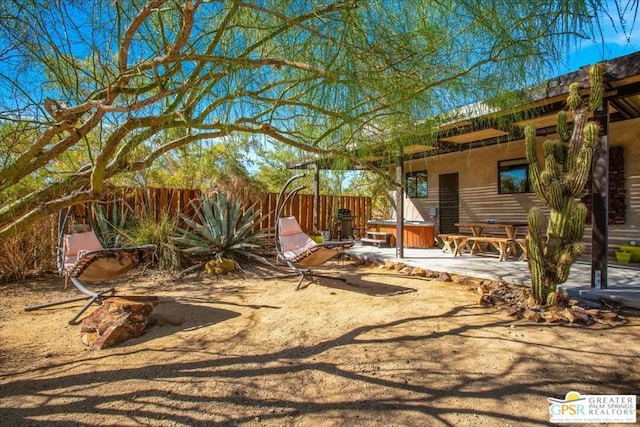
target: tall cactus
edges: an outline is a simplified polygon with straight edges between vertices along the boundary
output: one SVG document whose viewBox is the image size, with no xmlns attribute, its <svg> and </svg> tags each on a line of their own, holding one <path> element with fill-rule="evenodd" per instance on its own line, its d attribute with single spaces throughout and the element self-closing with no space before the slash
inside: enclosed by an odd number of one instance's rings
<svg viewBox="0 0 640 427">
<path fill-rule="evenodd" d="M 536 132 L 533 126 L 525 127 L 526 156 L 529 167 L 532 186 L 542 204 L 551 208 L 545 236 L 542 232 L 544 219 L 541 210 L 535 207 L 530 210 L 528 217 L 529 230 L 526 240 L 529 266 L 531 273 L 533 299 L 537 304 L 544 305 L 551 303 L 555 300 L 556 286 L 567 280 L 571 266 L 584 249 L 581 240 L 585 229 L 586 206 L 578 200 L 584 196 L 586 183 L 590 172 L 593 149 L 598 140 L 599 128 L 595 122 L 588 122 L 589 115 L 601 105 L 603 95 L 602 66 L 598 64 L 590 68 L 591 93 L 587 102 L 579 95 L 579 83 L 570 84 L 567 103 L 574 120 L 573 129 L 569 132 L 567 112 L 559 112 L 557 119 L 557 131 L 558 139 L 544 141 L 543 146 L 544 161 L 539 162 L 536 152 Z"/>
</svg>

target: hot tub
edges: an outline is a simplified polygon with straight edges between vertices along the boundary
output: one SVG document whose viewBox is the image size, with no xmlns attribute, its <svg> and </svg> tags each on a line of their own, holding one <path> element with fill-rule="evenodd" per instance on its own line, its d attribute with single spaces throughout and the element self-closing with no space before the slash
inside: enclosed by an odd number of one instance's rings
<svg viewBox="0 0 640 427">
<path fill-rule="evenodd" d="M 403 224 L 404 228 L 403 233 L 404 247 L 409 248 L 433 248 L 435 240 L 434 232 L 435 227 L 433 222 L 421 221 L 405 221 Z M 384 232 L 392 234 L 391 243 L 392 247 L 396 245 L 396 220 L 370 220 L 368 223 L 368 231 Z"/>
</svg>

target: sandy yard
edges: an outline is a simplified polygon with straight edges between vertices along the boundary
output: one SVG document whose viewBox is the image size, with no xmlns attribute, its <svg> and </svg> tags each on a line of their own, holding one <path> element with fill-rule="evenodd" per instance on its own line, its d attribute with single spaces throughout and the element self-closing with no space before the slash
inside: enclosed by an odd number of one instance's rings
<svg viewBox="0 0 640 427">
<path fill-rule="evenodd" d="M 325 280 L 295 291 L 296 279 L 265 280 L 233 274 L 219 280 L 199 274 L 181 277 L 151 272 L 131 274 L 115 283 L 119 295 L 157 295 L 162 301 L 153 312 L 155 323 L 142 336 L 104 350 L 90 349 L 81 343 L 80 327 L 67 324 L 82 302 L 26 313 L 24 306 L 78 295 L 73 287 L 63 290 L 61 278 L 53 277 L 0 286 L 0 426 L 48 425 L 192 426 L 221 425 L 274 426 L 520 426 L 549 424 L 549 396 L 561 399 L 571 390 L 586 394 L 636 394 L 640 388 L 640 321 L 635 312 L 625 312 L 626 324 L 614 327 L 599 324 L 589 327 L 549 326 L 513 319 L 496 309 L 480 307 L 473 285 L 409 277 L 393 271 L 334 262 L 327 267 L 349 278 L 349 284 Z"/>
</svg>

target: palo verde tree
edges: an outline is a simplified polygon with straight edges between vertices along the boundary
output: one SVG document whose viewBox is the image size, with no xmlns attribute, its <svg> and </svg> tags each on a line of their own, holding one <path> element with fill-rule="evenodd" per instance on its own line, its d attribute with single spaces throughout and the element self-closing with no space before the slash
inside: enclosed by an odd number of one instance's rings
<svg viewBox="0 0 640 427">
<path fill-rule="evenodd" d="M 544 69 L 570 34 L 582 31 L 591 18 L 588 6 L 596 0 L 510 2 L 404 0 L 246 0 L 4 0 L 0 16 L 0 240 L 28 228 L 33 222 L 62 208 L 101 197 L 105 184 L 124 174 L 132 174 L 154 166 L 157 159 L 197 143 L 205 147 L 225 143 L 238 134 L 276 140 L 309 153 L 320 155 L 340 154 L 354 162 L 366 164 L 364 157 L 351 154 L 355 148 L 371 142 L 371 137 L 459 105 L 538 79 L 534 71 Z"/>
<path fill-rule="evenodd" d="M 599 138 L 599 127 L 597 123 L 588 121 L 590 115 L 601 105 L 603 97 L 603 68 L 600 64 L 590 68 L 591 91 L 588 100 L 583 100 L 580 94 L 580 83 L 572 83 L 569 87 L 567 102 L 569 113 L 562 111 L 557 115 L 557 139 L 546 140 L 543 145 L 544 158 L 542 164 L 538 162 L 536 151 L 536 134 L 535 127 L 529 126 L 525 129 L 526 147 L 526 156 L 530 172 L 532 186 L 537 196 L 544 205 L 550 208 L 550 212 L 546 232 L 542 233 L 544 223 L 542 211 L 536 207 L 530 210 L 528 218 L 529 230 L 526 241 L 532 284 L 532 295 L 536 303 L 544 305 L 554 303 L 557 285 L 566 282 L 572 265 L 583 250 L 582 236 L 584 232 L 587 207 L 578 200 L 586 194 L 585 186 L 590 173 L 593 149 Z M 569 131 L 568 118 L 573 117 L 573 130 Z"/>
</svg>

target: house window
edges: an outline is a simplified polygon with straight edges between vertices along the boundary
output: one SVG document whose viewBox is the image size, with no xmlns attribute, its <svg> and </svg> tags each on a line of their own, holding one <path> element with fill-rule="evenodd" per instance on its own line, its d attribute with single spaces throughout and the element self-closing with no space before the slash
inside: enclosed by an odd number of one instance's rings
<svg viewBox="0 0 640 427">
<path fill-rule="evenodd" d="M 526 193 L 532 192 L 531 187 L 529 173 L 529 167 L 526 159 L 512 159 L 498 162 L 498 174 L 499 194 Z"/>
<path fill-rule="evenodd" d="M 427 171 L 422 171 L 420 172 L 413 172 L 406 174 L 406 193 L 409 198 L 424 198 L 428 196 L 428 188 Z"/>
</svg>

